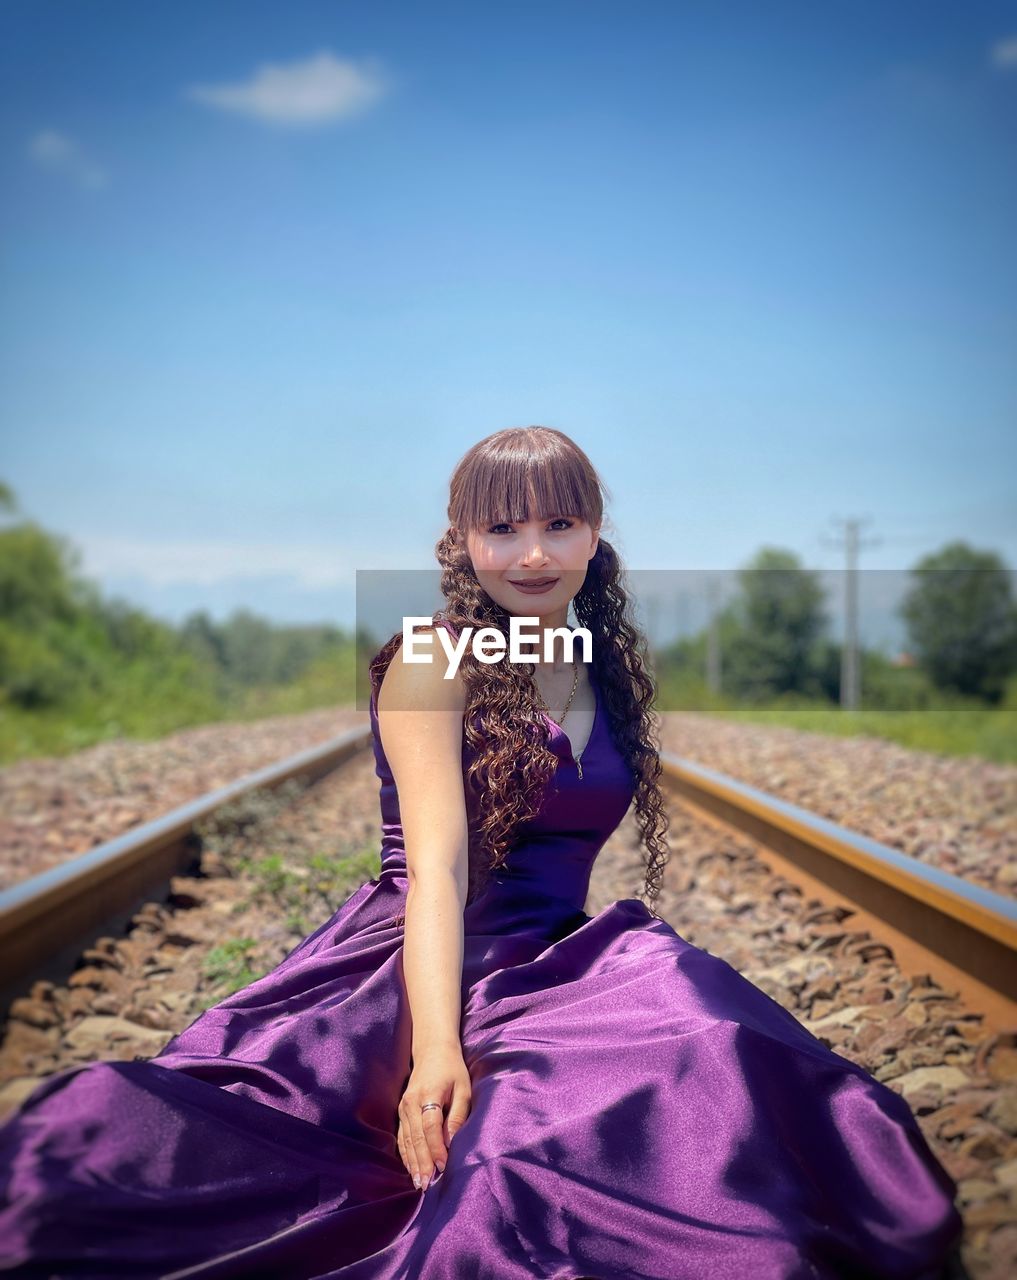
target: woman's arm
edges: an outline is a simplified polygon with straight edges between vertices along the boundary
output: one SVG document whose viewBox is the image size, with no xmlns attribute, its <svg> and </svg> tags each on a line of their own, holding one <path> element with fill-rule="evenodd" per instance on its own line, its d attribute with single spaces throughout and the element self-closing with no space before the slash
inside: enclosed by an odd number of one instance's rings
<svg viewBox="0 0 1017 1280">
<path fill-rule="evenodd" d="M 448 1139 L 465 1119 L 469 1078 L 462 1063 L 460 1033 L 463 950 L 463 914 L 468 884 L 468 831 L 461 758 L 465 691 L 460 675 L 445 681 L 446 659 L 437 642 L 431 664 L 403 663 L 401 647 L 393 657 L 378 694 L 378 722 L 384 751 L 396 784 L 407 860 L 408 884 L 403 956 L 405 978 L 412 1019 L 412 1053 L 418 1079 L 431 1095 L 422 1101 L 447 1102 L 453 1074 L 457 1085 L 448 1119 Z M 409 1137 L 419 1157 L 414 1162 L 429 1179 L 429 1160 L 443 1167 L 446 1154 L 440 1111 L 419 1112 L 420 1101 L 413 1095 L 408 1100 Z"/>
</svg>

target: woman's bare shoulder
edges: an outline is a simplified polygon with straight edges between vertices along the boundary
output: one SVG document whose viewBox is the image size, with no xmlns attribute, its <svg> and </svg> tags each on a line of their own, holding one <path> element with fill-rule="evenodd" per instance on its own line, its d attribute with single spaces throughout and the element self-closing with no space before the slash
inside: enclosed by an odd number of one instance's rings
<svg viewBox="0 0 1017 1280">
<path fill-rule="evenodd" d="M 416 659 L 409 661 L 403 644 L 397 648 L 384 674 L 378 693 L 378 712 L 408 710 L 433 712 L 443 715 L 455 715 L 461 720 L 465 712 L 466 700 L 465 685 L 460 671 L 451 671 L 439 634 L 442 629 L 436 626 L 416 628 Z M 421 642 L 429 635 L 430 645 Z M 419 660 L 429 655 L 430 660 Z"/>
</svg>

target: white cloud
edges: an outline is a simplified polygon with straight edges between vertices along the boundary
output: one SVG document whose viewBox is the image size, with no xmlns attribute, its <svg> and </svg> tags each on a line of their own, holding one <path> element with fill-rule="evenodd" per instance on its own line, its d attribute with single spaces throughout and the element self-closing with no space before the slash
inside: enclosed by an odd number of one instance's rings
<svg viewBox="0 0 1017 1280">
<path fill-rule="evenodd" d="M 317 589 L 354 584 L 357 559 L 349 550 L 317 544 L 302 545 L 232 541 L 213 542 L 200 540 L 145 541 L 97 535 L 75 536 L 75 542 L 82 552 L 82 569 L 86 576 L 117 577 L 132 576 L 161 587 L 178 583 L 214 585 L 230 580 L 255 579 L 284 576 L 301 588 Z"/>
<path fill-rule="evenodd" d="M 68 178 L 84 188 L 97 189 L 107 185 L 108 175 L 86 155 L 80 145 L 65 135 L 53 130 L 42 130 L 29 141 L 28 151 L 32 159 L 42 167 Z"/>
<path fill-rule="evenodd" d="M 1006 67 L 1017 67 L 1017 35 L 997 41 L 991 48 L 991 59 L 996 65 Z"/>
<path fill-rule="evenodd" d="M 281 64 L 261 64 L 244 83 L 191 86 L 184 90 L 185 96 L 210 106 L 263 120 L 290 125 L 316 124 L 356 115 L 375 103 L 389 88 L 389 80 L 376 59 L 368 58 L 359 62 L 338 58 L 325 49 L 305 60 Z"/>
</svg>

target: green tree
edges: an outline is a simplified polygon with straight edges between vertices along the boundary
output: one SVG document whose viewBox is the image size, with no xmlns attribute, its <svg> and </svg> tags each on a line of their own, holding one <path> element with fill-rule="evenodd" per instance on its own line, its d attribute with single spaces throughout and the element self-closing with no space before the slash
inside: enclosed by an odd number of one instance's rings
<svg viewBox="0 0 1017 1280">
<path fill-rule="evenodd" d="M 222 628 L 222 649 L 228 675 L 239 686 L 250 686 L 271 683 L 276 665 L 276 638 L 273 626 L 249 610 L 241 608 L 235 610 Z"/>
<path fill-rule="evenodd" d="M 46 620 L 58 618 L 67 622 L 74 617 L 78 607 L 73 579 L 76 556 L 70 544 L 28 520 L 0 530 L 0 616 L 8 623 L 24 628 L 35 627 Z"/>
<path fill-rule="evenodd" d="M 755 702 L 779 694 L 796 693 L 811 697 L 822 696 L 826 663 L 821 641 L 828 621 L 822 607 L 824 592 L 816 574 L 803 568 L 794 553 L 765 546 L 739 574 L 740 596 L 727 607 L 720 621 L 725 691 Z"/>
<path fill-rule="evenodd" d="M 936 688 L 953 690 L 997 705 L 1004 697 L 1007 676 L 1017 668 L 1017 610 L 1014 606 L 1012 573 L 995 552 L 975 550 L 963 541 L 954 541 L 919 561 L 911 570 L 913 585 L 901 608 L 914 654 Z"/>
<path fill-rule="evenodd" d="M 49 533 L 31 521 L 23 520 L 0 530 L 0 698 L 28 710 L 63 702 L 81 681 L 95 681 L 97 671 L 87 625 L 81 625 L 85 598 L 74 576 L 78 556 L 68 541 Z M 0 486 L 0 507 L 13 511 L 16 505 L 9 486 Z"/>
<path fill-rule="evenodd" d="M 223 640 L 221 631 L 206 610 L 196 610 L 186 617 L 180 628 L 181 639 L 184 647 L 203 663 L 224 670 L 226 666 Z"/>
</svg>

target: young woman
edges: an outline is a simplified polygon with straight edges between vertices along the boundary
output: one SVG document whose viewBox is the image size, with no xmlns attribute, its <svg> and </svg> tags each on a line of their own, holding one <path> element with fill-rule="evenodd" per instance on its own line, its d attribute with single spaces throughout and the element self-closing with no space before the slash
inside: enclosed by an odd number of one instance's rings
<svg viewBox="0 0 1017 1280">
<path fill-rule="evenodd" d="M 951 1179 L 932 1154 L 905 1100 L 819 1040 L 723 960 L 685 941 L 653 909 L 668 851 L 651 684 L 616 553 L 602 534 L 601 484 L 585 453 L 560 431 L 536 427 L 495 432 L 467 452 L 452 475 L 448 529 L 437 545 L 446 608 L 415 640 L 432 644 L 433 663 L 405 662 L 400 632 L 372 660 L 371 714 L 383 829 L 381 870 L 267 975 L 207 1010 L 152 1059 L 74 1067 L 41 1084 L 0 1132 L 8 1200 L 0 1221 L 7 1274 L 19 1276 L 242 1277 L 461 1280 L 763 1280 L 854 1277 L 940 1278 L 962 1232 Z M 481 626 L 508 638 L 513 618 L 536 618 L 540 637 L 568 624 L 569 605 L 593 641 L 588 660 L 558 643 L 531 663 L 482 661 L 468 650 L 450 680 L 438 631 L 452 644 Z M 646 854 L 643 896 L 620 899 L 591 918 L 583 909 L 596 855 L 632 805 Z"/>
</svg>

